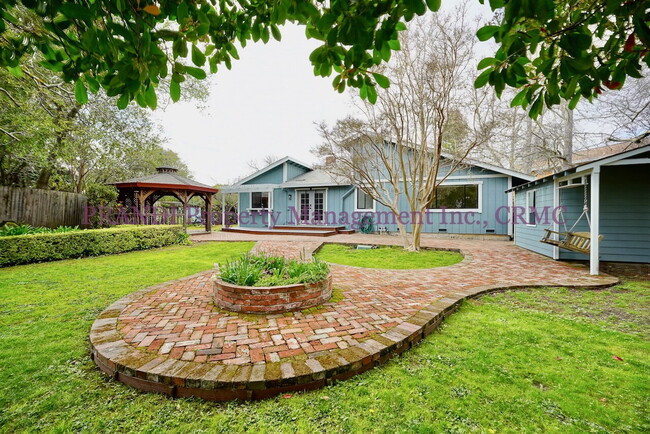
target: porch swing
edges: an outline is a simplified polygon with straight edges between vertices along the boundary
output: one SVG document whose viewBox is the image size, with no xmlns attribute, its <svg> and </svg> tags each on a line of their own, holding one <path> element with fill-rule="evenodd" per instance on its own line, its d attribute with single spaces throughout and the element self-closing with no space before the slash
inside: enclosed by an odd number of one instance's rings
<svg viewBox="0 0 650 434">
<path fill-rule="evenodd" d="M 584 182 L 584 188 L 583 211 L 570 229 L 567 229 L 566 222 L 562 213 L 562 208 L 560 208 L 560 215 L 564 228 L 564 232 L 559 232 L 545 229 L 545 235 L 540 241 L 560 248 L 585 254 L 589 254 L 591 246 L 591 232 L 574 232 L 574 229 L 581 220 L 585 218 L 588 226 L 591 230 L 591 224 L 589 216 L 588 197 L 587 189 L 588 183 Z M 602 240 L 603 235 L 599 235 L 598 241 Z"/>
</svg>

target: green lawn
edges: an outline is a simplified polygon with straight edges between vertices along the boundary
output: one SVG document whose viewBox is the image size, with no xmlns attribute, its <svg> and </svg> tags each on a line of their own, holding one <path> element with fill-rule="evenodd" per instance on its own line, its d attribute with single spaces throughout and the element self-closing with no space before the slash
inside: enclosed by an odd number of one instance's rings
<svg viewBox="0 0 650 434">
<path fill-rule="evenodd" d="M 213 267 L 213 263 L 248 250 L 252 243 L 209 243 L 108 256 L 0 269 L 0 431 L 65 431 L 220 432 L 512 432 L 516 431 L 595 432 L 650 432 L 650 383 L 647 376 L 650 371 L 650 283 L 638 281 L 599 291 L 548 289 L 503 292 L 467 302 L 424 342 L 386 365 L 322 390 L 259 402 L 219 404 L 192 399 L 172 399 L 139 392 L 105 377 L 89 359 L 87 333 L 96 315 L 111 302 L 136 289 Z"/>
<path fill-rule="evenodd" d="M 455 264 L 463 260 L 463 256 L 459 253 L 454 252 L 424 249 L 418 252 L 409 252 L 398 246 L 381 246 L 375 249 L 359 250 L 354 246 L 339 244 L 326 244 L 314 255 L 320 259 L 332 263 L 368 268 L 387 269 L 413 269 L 432 268 L 451 265 Z"/>
</svg>

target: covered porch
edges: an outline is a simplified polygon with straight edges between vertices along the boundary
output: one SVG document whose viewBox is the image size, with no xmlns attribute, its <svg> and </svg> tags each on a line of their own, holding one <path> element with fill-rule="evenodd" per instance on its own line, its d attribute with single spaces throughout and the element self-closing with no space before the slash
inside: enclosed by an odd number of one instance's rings
<svg viewBox="0 0 650 434">
<path fill-rule="evenodd" d="M 554 209 L 562 208 L 562 222 L 554 221 L 552 229 L 548 230 L 541 241 L 552 246 L 552 255 L 553 259 L 578 260 L 588 260 L 591 275 L 600 274 L 600 261 L 650 263 L 650 146 L 645 146 L 640 148 L 591 162 L 563 172 L 553 175 L 553 201 Z"/>
</svg>

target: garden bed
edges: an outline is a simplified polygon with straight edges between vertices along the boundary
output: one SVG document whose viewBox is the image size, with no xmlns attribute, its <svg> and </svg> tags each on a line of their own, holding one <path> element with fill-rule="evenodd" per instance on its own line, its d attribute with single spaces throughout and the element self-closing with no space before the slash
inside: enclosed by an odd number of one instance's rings
<svg viewBox="0 0 650 434">
<path fill-rule="evenodd" d="M 218 266 L 219 274 L 214 277 L 214 300 L 216 305 L 229 311 L 247 313 L 282 313 L 306 309 L 324 303 L 331 297 L 332 287 L 332 280 L 327 264 L 319 260 L 307 261 L 288 260 L 282 257 L 259 255 L 247 255 Z"/>
<path fill-rule="evenodd" d="M 214 278 L 214 295 L 215 303 L 220 307 L 230 311 L 256 314 L 265 313 L 281 313 L 297 311 L 317 306 L 329 300 L 332 292 L 332 278 L 330 274 L 323 280 L 318 282 L 310 283 L 263 287 L 240 286 L 228 283 L 218 278 Z"/>
</svg>

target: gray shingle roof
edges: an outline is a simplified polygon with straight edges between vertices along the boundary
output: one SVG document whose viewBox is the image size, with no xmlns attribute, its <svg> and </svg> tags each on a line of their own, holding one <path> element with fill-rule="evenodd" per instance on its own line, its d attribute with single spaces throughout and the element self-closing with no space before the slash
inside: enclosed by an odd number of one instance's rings
<svg viewBox="0 0 650 434">
<path fill-rule="evenodd" d="M 327 186 L 350 185 L 350 182 L 344 179 L 336 177 L 320 169 L 316 169 L 297 176 L 279 185 L 282 188 L 291 188 L 310 187 Z"/>
<path fill-rule="evenodd" d="M 179 185 L 192 186 L 206 188 L 213 188 L 210 186 L 187 178 L 178 174 L 174 168 L 164 166 L 157 168 L 158 173 L 116 182 L 112 182 L 115 185 L 137 183 L 163 184 L 174 185 Z"/>
</svg>

